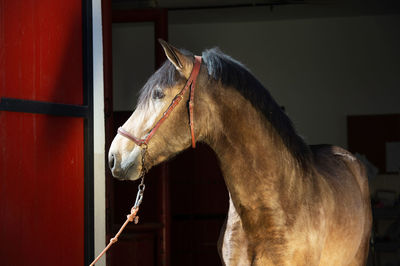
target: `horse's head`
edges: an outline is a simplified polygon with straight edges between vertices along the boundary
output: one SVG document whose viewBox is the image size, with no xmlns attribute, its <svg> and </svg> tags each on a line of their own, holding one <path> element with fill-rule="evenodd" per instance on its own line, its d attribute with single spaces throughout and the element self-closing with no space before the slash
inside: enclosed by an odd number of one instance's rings
<svg viewBox="0 0 400 266">
<path fill-rule="evenodd" d="M 178 50 L 164 41 L 160 41 L 168 59 L 161 68 L 152 75 L 142 89 L 136 109 L 131 116 L 120 129 L 113 141 L 109 151 L 109 165 L 114 177 L 121 179 L 135 180 L 139 178 L 143 165 L 148 169 L 157 164 L 164 161 L 179 152 L 189 147 L 193 139 L 189 123 L 192 112 L 189 112 L 189 100 L 193 101 L 190 96 L 191 92 L 190 88 L 183 91 L 188 80 L 193 79 L 193 73 L 201 64 L 192 54 Z M 196 140 L 201 139 L 200 120 L 196 115 L 197 110 L 194 114 L 196 123 L 193 129 Z M 197 78 L 196 87 L 196 110 L 199 100 L 199 78 Z"/>
</svg>

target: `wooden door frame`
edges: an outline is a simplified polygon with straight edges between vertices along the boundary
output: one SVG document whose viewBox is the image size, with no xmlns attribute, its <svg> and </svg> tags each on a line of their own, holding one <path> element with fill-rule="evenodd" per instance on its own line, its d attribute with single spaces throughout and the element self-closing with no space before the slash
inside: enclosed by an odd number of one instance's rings
<svg viewBox="0 0 400 266">
<path fill-rule="evenodd" d="M 113 105 L 113 86 L 112 57 L 112 23 L 147 22 L 154 22 L 155 60 L 155 64 L 156 68 L 160 67 L 165 59 L 165 55 L 161 45 L 158 45 L 158 37 L 168 41 L 168 30 L 167 9 L 148 9 L 112 10 L 111 0 L 102 0 L 103 41 L 104 82 L 104 95 L 105 123 L 106 165 L 108 165 L 107 152 L 116 133 L 114 130 Z M 168 172 L 166 164 L 162 165 L 161 184 L 162 202 L 160 202 L 162 211 L 160 219 L 163 223 L 162 236 L 161 253 L 160 257 L 162 265 L 170 266 L 170 226 L 169 203 L 169 195 Z M 111 213 L 109 208 L 114 197 L 111 189 L 111 176 L 110 171 L 106 168 L 106 236 L 108 241 L 111 237 Z"/>
</svg>

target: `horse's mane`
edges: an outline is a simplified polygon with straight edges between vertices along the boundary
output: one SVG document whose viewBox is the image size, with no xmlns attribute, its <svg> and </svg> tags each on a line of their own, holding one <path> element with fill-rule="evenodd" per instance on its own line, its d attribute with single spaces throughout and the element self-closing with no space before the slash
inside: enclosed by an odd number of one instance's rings
<svg viewBox="0 0 400 266">
<path fill-rule="evenodd" d="M 202 53 L 203 60 L 207 67 L 209 75 L 214 79 L 221 82 L 224 86 L 234 88 L 260 112 L 265 116 L 281 137 L 285 145 L 294 157 L 299 162 L 301 166 L 307 168 L 311 156 L 311 152 L 309 147 L 297 133 L 291 121 L 276 102 L 268 91 L 252 74 L 244 65 L 222 52 L 217 48 L 213 48 Z"/>
<path fill-rule="evenodd" d="M 221 82 L 224 86 L 234 88 L 246 99 L 261 113 L 265 116 L 281 137 L 285 145 L 302 167 L 307 168 L 311 155 L 311 150 L 301 137 L 297 134 L 291 121 L 276 102 L 265 87 L 258 81 L 244 65 L 225 54 L 217 48 L 213 48 L 202 53 L 203 62 L 207 67 L 209 75 L 214 79 Z M 167 60 L 148 80 L 140 92 L 138 107 L 145 105 L 149 100 L 155 87 L 163 88 L 172 86 L 182 78 L 171 62 Z M 181 50 L 182 53 L 189 56 L 194 56 L 189 51 Z"/>
</svg>

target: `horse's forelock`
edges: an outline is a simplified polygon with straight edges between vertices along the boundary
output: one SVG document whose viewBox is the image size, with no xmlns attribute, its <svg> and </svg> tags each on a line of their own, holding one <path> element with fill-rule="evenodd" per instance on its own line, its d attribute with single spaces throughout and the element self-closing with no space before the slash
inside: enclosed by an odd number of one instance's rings
<svg viewBox="0 0 400 266">
<path fill-rule="evenodd" d="M 173 86 L 179 81 L 180 77 L 178 72 L 175 68 L 172 63 L 166 60 L 162 66 L 150 77 L 142 88 L 139 93 L 139 97 L 137 107 L 145 107 L 149 103 L 152 96 L 152 93 L 156 87 L 162 89 Z"/>
<path fill-rule="evenodd" d="M 144 107 L 149 101 L 151 99 L 153 90 L 158 87 L 162 89 L 174 86 L 182 77 L 171 62 L 167 59 L 160 68 L 151 76 L 143 87 L 139 92 L 138 107 Z M 191 52 L 181 49 L 180 52 L 187 56 L 194 56 Z"/>
</svg>

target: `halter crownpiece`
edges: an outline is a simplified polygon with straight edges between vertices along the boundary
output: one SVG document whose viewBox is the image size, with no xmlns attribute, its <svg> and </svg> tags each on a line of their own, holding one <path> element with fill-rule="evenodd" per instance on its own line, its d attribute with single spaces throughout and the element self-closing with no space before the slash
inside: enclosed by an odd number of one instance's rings
<svg viewBox="0 0 400 266">
<path fill-rule="evenodd" d="M 146 137 L 142 139 L 136 137 L 132 135 L 121 127 L 118 128 L 118 134 L 127 138 L 132 141 L 139 146 L 147 146 L 150 140 L 161 125 L 169 116 L 170 114 L 183 98 L 183 96 L 186 92 L 186 91 L 190 90 L 189 100 L 188 104 L 189 114 L 189 122 L 191 134 L 192 142 L 192 147 L 195 148 L 196 144 L 194 130 L 194 117 L 193 113 L 194 103 L 194 93 L 196 82 L 199 72 L 202 60 L 201 56 L 195 56 L 195 60 L 193 68 L 190 76 L 182 90 L 176 95 L 167 109 L 162 116 L 155 125 L 148 133 Z"/>
</svg>

